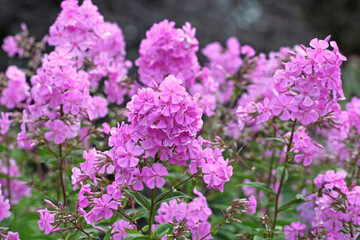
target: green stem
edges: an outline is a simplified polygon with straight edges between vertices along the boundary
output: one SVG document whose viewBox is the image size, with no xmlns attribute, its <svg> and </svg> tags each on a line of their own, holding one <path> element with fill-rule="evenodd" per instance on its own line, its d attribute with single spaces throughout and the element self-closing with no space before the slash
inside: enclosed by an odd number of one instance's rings
<svg viewBox="0 0 360 240">
<path fill-rule="evenodd" d="M 271 237 L 273 237 L 273 234 L 276 226 L 278 214 L 279 200 L 281 192 L 285 177 L 286 170 L 286 166 L 284 166 L 284 167 L 280 181 L 280 184 L 276 195 L 274 211 L 274 216 L 272 230 Z M 293 123 L 293 124 L 290 137 L 289 142 L 287 146 L 286 156 L 285 159 L 285 163 L 288 163 L 289 157 L 288 151 L 289 153 L 293 140 L 293 136 L 295 131 L 296 121 L 296 119 Z"/>
<path fill-rule="evenodd" d="M 152 228 L 153 218 L 155 207 L 155 191 L 156 189 L 155 186 L 153 190 L 152 188 L 151 195 L 151 205 L 149 213 L 149 229 L 148 233 L 151 237 L 152 233 Z"/>
<path fill-rule="evenodd" d="M 265 179 L 255 172 L 255 170 L 253 169 L 248 165 L 239 157 L 237 153 L 234 153 L 235 159 L 238 161 L 244 166 L 248 169 L 262 182 L 268 186 L 267 181 L 266 183 Z"/>
<path fill-rule="evenodd" d="M 64 183 L 63 173 L 64 159 L 62 156 L 62 144 L 59 144 L 59 159 L 60 157 L 59 173 L 60 183 L 62 191 L 64 203 L 64 206 L 66 206 L 67 200 L 66 191 L 66 187 Z"/>
<path fill-rule="evenodd" d="M 128 216 L 127 217 L 126 213 L 121 212 L 123 211 L 118 211 L 121 215 L 127 219 L 135 226 L 141 231 L 141 233 L 145 235 L 145 234 L 139 225 Z"/>
</svg>

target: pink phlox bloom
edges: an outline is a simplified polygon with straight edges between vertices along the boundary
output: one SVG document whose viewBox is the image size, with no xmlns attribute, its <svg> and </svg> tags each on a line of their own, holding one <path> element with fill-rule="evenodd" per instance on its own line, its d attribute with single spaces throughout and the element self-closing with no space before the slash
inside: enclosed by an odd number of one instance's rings
<svg viewBox="0 0 360 240">
<path fill-rule="evenodd" d="M 114 198 L 112 199 L 118 200 L 120 199 L 122 195 L 121 191 L 121 187 L 115 180 L 112 184 L 107 186 L 107 190 L 108 194 L 109 194 Z"/>
<path fill-rule="evenodd" d="M 134 225 L 133 227 L 130 223 L 123 219 L 118 220 L 120 221 L 115 222 L 112 226 L 113 228 L 111 232 L 114 240 L 120 240 L 127 236 L 128 234 L 126 231 L 126 229 L 134 229 Z"/>
<path fill-rule="evenodd" d="M 155 217 L 156 222 L 161 223 L 159 224 L 167 222 L 171 223 L 173 222 L 173 218 L 176 217 L 177 207 L 178 206 L 177 201 L 176 199 L 173 199 L 169 201 L 169 205 L 167 202 L 163 202 L 158 210 L 158 215 L 156 216 Z"/>
<path fill-rule="evenodd" d="M 291 226 L 287 225 L 284 228 L 284 233 L 286 236 L 286 240 L 298 240 L 298 239 L 299 234 L 302 238 L 304 235 L 304 231 L 306 227 L 306 225 L 301 223 L 302 222 L 293 222 L 289 225 Z"/>
<path fill-rule="evenodd" d="M 60 144 L 64 142 L 66 138 L 66 135 L 69 130 L 69 127 L 62 121 L 58 119 L 57 119 L 53 121 L 49 120 L 50 121 L 46 122 L 45 126 L 50 129 L 50 131 L 46 132 L 44 136 L 45 136 L 46 140 L 51 141 L 53 138 L 55 144 Z"/>
<path fill-rule="evenodd" d="M 299 150 L 301 153 L 296 154 L 295 157 L 295 161 L 296 163 L 300 163 L 302 160 L 304 166 L 307 166 L 311 164 L 313 159 L 317 157 L 318 153 L 318 149 L 313 145 L 308 146 L 310 147 L 300 147 Z"/>
<path fill-rule="evenodd" d="M 144 167 L 142 171 L 144 178 L 144 182 L 150 189 L 154 189 L 155 185 L 156 185 L 157 188 L 161 188 L 165 183 L 165 179 L 163 177 L 168 175 L 168 172 L 166 168 L 160 163 L 154 163 L 151 168 L 145 167 Z"/>
<path fill-rule="evenodd" d="M 41 230 L 45 230 L 45 234 L 48 235 L 51 233 L 52 228 L 53 228 L 51 224 L 55 222 L 55 218 L 46 208 L 44 209 L 36 211 L 40 214 L 40 220 L 38 221 L 39 229 Z"/>
<path fill-rule="evenodd" d="M 269 99 L 270 98 L 265 98 L 265 99 L 257 104 L 257 108 L 259 115 L 257 118 L 258 121 L 261 122 L 265 122 L 270 119 L 272 114 L 271 113 L 272 104 Z"/>
<path fill-rule="evenodd" d="M 110 209 L 116 210 L 118 209 L 119 203 L 115 201 L 112 201 L 112 196 L 106 194 L 104 195 L 103 195 L 101 199 L 99 198 L 94 199 L 94 203 L 95 205 L 91 212 L 92 212 L 96 215 L 101 215 L 104 219 L 108 219 L 112 217 L 113 215 L 113 211 Z"/>
<path fill-rule="evenodd" d="M 141 147 L 137 145 L 136 146 L 134 142 L 130 141 L 129 141 L 124 145 L 126 146 L 119 146 L 116 150 L 116 162 L 120 167 L 125 168 L 130 167 L 134 167 L 138 164 L 139 160 L 137 157 L 141 155 L 144 151 Z"/>
</svg>

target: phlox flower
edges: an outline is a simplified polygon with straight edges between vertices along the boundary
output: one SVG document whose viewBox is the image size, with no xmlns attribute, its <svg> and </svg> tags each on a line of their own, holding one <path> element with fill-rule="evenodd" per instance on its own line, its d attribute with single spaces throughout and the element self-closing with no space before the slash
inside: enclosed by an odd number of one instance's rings
<svg viewBox="0 0 360 240">
<path fill-rule="evenodd" d="M 39 229 L 41 230 L 45 230 L 45 234 L 49 235 L 51 232 L 53 228 L 51 224 L 55 222 L 55 218 L 46 208 L 44 209 L 36 211 L 40 214 L 40 220 L 38 221 Z"/>
<path fill-rule="evenodd" d="M 154 189 L 155 185 L 157 188 L 161 188 L 165 183 L 165 179 L 163 177 L 168 175 L 168 172 L 166 168 L 160 163 L 154 163 L 151 168 L 147 167 L 144 167 L 142 171 L 142 173 L 144 177 L 144 182 L 150 189 Z"/>
</svg>

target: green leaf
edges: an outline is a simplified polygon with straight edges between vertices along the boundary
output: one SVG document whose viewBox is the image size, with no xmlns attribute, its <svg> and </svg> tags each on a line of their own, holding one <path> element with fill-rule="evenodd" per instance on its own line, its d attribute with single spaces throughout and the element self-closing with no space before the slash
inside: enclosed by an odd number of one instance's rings
<svg viewBox="0 0 360 240">
<path fill-rule="evenodd" d="M 138 234 L 138 231 L 134 229 L 131 229 L 125 228 L 125 230 L 127 233 L 134 234 Z"/>
<path fill-rule="evenodd" d="M 124 238 L 122 239 L 125 240 L 142 240 L 151 239 L 151 236 L 139 234 L 131 234 L 129 235 L 128 235 Z"/>
<path fill-rule="evenodd" d="M 172 226 L 172 225 L 168 223 L 164 223 L 159 225 L 158 225 L 156 229 L 154 230 L 154 234 L 155 233 L 157 238 L 159 239 L 165 235 L 169 230 Z"/>
<path fill-rule="evenodd" d="M 280 212 L 290 208 L 293 207 L 297 206 L 305 202 L 306 202 L 306 201 L 302 195 L 301 194 L 297 194 L 299 195 L 296 195 L 295 199 L 286 203 L 282 204 L 279 208 L 278 212 Z"/>
<path fill-rule="evenodd" d="M 239 186 L 243 186 L 254 187 L 261 190 L 265 191 L 274 195 L 276 195 L 276 193 L 272 188 L 268 187 L 265 183 L 259 182 L 251 182 L 249 183 L 244 183 L 237 185 Z"/>
<path fill-rule="evenodd" d="M 285 140 L 281 138 L 269 137 L 268 138 L 264 138 L 264 140 L 269 141 L 276 141 L 281 143 L 286 144 Z"/>
<path fill-rule="evenodd" d="M 191 197 L 179 191 L 173 190 L 171 193 L 167 194 L 167 192 L 165 192 L 161 194 L 155 199 L 156 205 L 158 205 L 160 203 L 164 202 L 177 198 L 191 198 Z M 161 198 L 164 196 L 165 196 L 162 200 Z M 161 199 L 160 202 L 159 199 Z"/>
<path fill-rule="evenodd" d="M 151 206 L 151 203 L 149 199 L 144 196 L 144 195 L 139 192 L 138 191 L 138 195 L 135 191 L 123 190 L 127 193 L 134 197 L 135 201 L 141 206 L 146 209 L 149 210 L 149 206 Z"/>
<path fill-rule="evenodd" d="M 280 181 L 280 180 L 282 176 L 284 170 L 285 172 L 283 183 L 285 183 L 287 180 L 289 175 L 287 169 L 282 166 L 280 167 L 278 167 L 276 171 L 277 173 L 278 180 Z"/>
<path fill-rule="evenodd" d="M 110 240 L 111 234 L 112 229 L 109 229 L 106 234 L 104 238 L 102 239 L 105 240 Z"/>
</svg>

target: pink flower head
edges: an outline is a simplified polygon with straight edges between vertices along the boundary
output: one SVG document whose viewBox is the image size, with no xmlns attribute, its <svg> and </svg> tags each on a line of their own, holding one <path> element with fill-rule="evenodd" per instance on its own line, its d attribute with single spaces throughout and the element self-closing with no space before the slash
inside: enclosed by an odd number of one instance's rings
<svg viewBox="0 0 360 240">
<path fill-rule="evenodd" d="M 96 216 L 97 216 L 101 215 L 104 219 L 108 219 L 112 217 L 113 216 L 113 212 L 111 209 L 115 210 L 119 208 L 118 207 L 119 203 L 115 201 L 112 201 L 112 196 L 106 194 L 104 195 L 103 195 L 101 199 L 99 198 L 94 199 L 94 203 L 95 205 L 93 209 L 90 211 Z"/>
<path fill-rule="evenodd" d="M 62 121 L 57 119 L 53 121 L 49 120 L 45 125 L 46 127 L 50 129 L 50 131 L 46 132 L 44 136 L 45 136 L 46 140 L 51 141 L 53 138 L 55 144 L 60 144 L 64 142 L 66 138 L 66 134 L 68 133 L 69 129 L 69 127 Z"/>
<path fill-rule="evenodd" d="M 45 234 L 49 235 L 51 232 L 53 228 L 51 224 L 55 222 L 55 218 L 46 208 L 44 209 L 36 211 L 40 214 L 40 220 L 38 221 L 39 229 L 41 230 L 45 230 Z"/>
<path fill-rule="evenodd" d="M 10 211 L 10 207 L 9 200 L 7 199 L 5 200 L 2 195 L 1 187 L 1 183 L 0 185 L 0 221 L 5 218 L 6 218 L 10 217 L 11 213 Z"/>
<path fill-rule="evenodd" d="M 163 177 L 168 175 L 168 172 L 166 168 L 160 163 L 154 163 L 151 168 L 145 167 L 143 168 L 142 173 L 144 177 L 144 182 L 150 189 L 154 189 L 155 185 L 157 188 L 161 188 L 165 183 L 165 179 Z"/>
<path fill-rule="evenodd" d="M 4 51 L 8 54 L 9 57 L 14 57 L 19 51 L 18 46 L 16 40 L 14 36 L 7 36 L 4 40 L 2 47 Z"/>
<path fill-rule="evenodd" d="M 114 240 L 121 240 L 129 234 L 126 231 L 126 229 L 134 229 L 134 225 L 133 227 L 130 223 L 123 219 L 118 220 L 120 221 L 115 222 L 112 226 L 113 228 L 111 232 L 112 235 Z"/>
<path fill-rule="evenodd" d="M 109 194 L 116 200 L 120 199 L 122 195 L 121 191 L 121 187 L 115 180 L 112 184 L 107 186 L 107 190 L 108 194 Z"/>
<path fill-rule="evenodd" d="M 324 187 L 328 189 L 338 188 L 344 192 L 347 192 L 346 181 L 345 183 L 346 172 L 344 171 L 335 172 L 334 170 L 328 170 L 330 171 L 326 171 L 325 175 L 323 176 L 323 180 L 325 184 Z"/>
<path fill-rule="evenodd" d="M 284 233 L 286 236 L 286 240 L 298 240 L 298 239 L 299 234 L 302 238 L 304 235 L 304 231 L 306 227 L 306 225 L 301 223 L 302 222 L 292 222 L 289 227 L 287 224 L 284 228 Z"/>
<path fill-rule="evenodd" d="M 249 200 L 246 205 L 248 206 L 250 210 L 249 209 L 249 213 L 254 214 L 256 211 L 257 203 L 256 199 L 253 195 L 249 197 Z"/>
<path fill-rule="evenodd" d="M 138 163 L 139 161 L 140 160 L 136 157 L 141 155 L 144 151 L 141 147 L 137 145 L 136 146 L 134 142 L 130 141 L 129 141 L 124 145 L 126 146 L 121 146 L 116 149 L 116 161 L 119 166 L 123 168 L 131 167 L 135 167 Z"/>
</svg>

